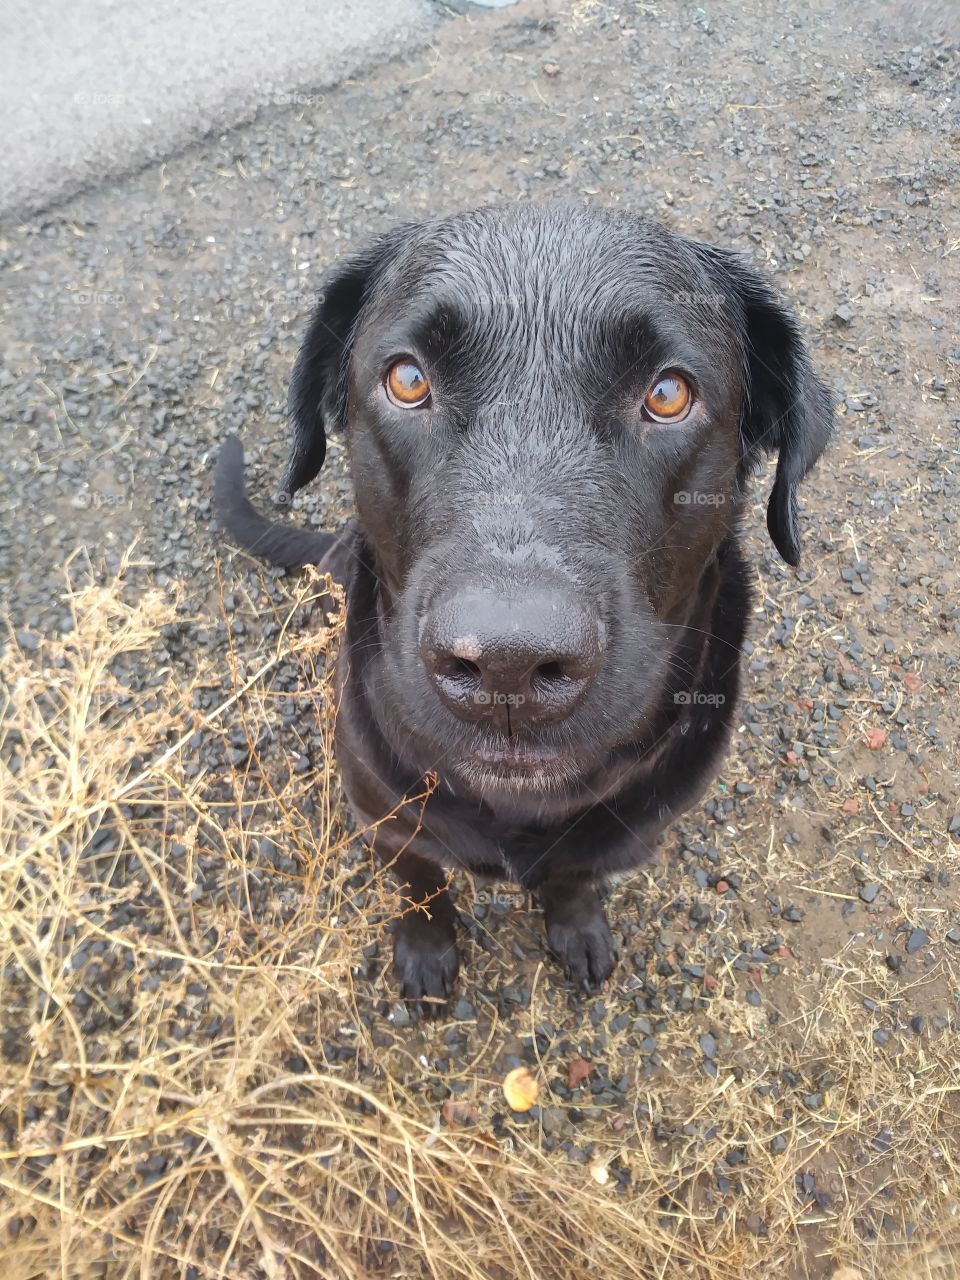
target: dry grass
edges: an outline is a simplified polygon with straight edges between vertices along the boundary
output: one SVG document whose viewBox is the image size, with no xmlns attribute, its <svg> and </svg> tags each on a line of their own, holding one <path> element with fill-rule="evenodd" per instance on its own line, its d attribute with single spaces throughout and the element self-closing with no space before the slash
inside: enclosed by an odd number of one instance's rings
<svg viewBox="0 0 960 1280">
<path fill-rule="evenodd" d="M 583 1275 L 755 1280 L 804 1275 L 926 1277 L 960 1276 L 958 1049 L 946 1039 L 906 1039 L 897 1055 L 875 1053 L 864 1019 L 861 994 L 885 975 L 836 959 L 828 986 L 797 973 L 792 1014 L 774 1030 L 736 995 L 732 974 L 719 974 L 713 999 L 727 1031 L 713 1080 L 683 1057 L 684 1020 L 659 1042 L 667 1070 L 635 1080 L 631 1114 L 593 1123 L 587 1164 L 545 1151 L 538 1124 L 496 1126 L 491 1116 L 504 1110 L 493 1060 L 507 1029 L 493 1019 L 454 1074 L 479 1123 L 448 1126 L 424 1082 L 429 1048 L 444 1029 L 395 1037 L 373 1006 L 384 982 L 366 980 L 364 950 L 395 908 L 389 890 L 340 822 L 328 763 L 302 774 L 284 763 L 292 741 L 264 736 L 290 671 L 299 672 L 303 710 L 329 729 L 333 710 L 324 657 L 332 632 L 285 625 L 317 595 L 309 578 L 294 589 L 275 637 L 246 668 L 200 670 L 186 689 L 166 657 L 165 638 L 178 617 L 177 601 L 155 594 L 130 602 L 121 580 L 73 586 L 74 632 L 26 656 L 10 641 L 2 665 L 6 726 L 2 752 L 0 898 L 0 1235 L 4 1280 L 44 1277 L 364 1277 L 374 1275 L 550 1280 Z M 231 771 L 198 770 L 193 735 L 203 726 L 250 742 L 251 754 Z M 725 1202 L 712 1191 L 716 1163 L 734 1144 L 745 1152 L 742 1194 Z M 824 1105 L 812 1112 L 790 1094 L 759 1090 L 786 1067 L 819 1084 Z M 813 1167 L 834 1192 L 830 1210 L 805 1208 L 795 1195 L 795 1174 Z M 541 980 L 516 1035 L 564 1014 L 555 988 Z M 914 1224 L 913 1240 L 877 1243 L 856 1228 L 883 1211 Z M 545 1104 L 566 1066 L 554 1053 L 538 1053 Z M 263 856 L 271 841 L 298 859 L 296 874 Z M 649 876 L 632 893 L 655 907 L 656 886 Z M 892 1135 L 888 1150 L 872 1152 L 867 1139 L 882 1129 Z"/>
</svg>

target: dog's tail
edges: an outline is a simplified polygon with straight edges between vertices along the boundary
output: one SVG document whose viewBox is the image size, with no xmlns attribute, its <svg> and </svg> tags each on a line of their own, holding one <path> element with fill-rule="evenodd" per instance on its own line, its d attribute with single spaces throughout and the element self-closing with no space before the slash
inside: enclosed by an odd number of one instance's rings
<svg viewBox="0 0 960 1280">
<path fill-rule="evenodd" d="M 216 512 L 222 526 L 240 547 L 268 563 L 288 568 L 308 564 L 319 564 L 339 540 L 333 533 L 300 529 L 281 522 L 269 520 L 254 507 L 247 496 L 244 478 L 244 458 L 242 444 L 236 436 L 230 435 L 223 442 L 217 459 L 214 476 L 214 496 Z"/>
</svg>

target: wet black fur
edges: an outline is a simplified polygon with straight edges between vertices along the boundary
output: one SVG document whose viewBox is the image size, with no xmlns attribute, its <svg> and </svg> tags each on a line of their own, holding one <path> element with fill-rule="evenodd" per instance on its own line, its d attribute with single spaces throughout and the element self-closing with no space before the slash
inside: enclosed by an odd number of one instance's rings
<svg viewBox="0 0 960 1280">
<path fill-rule="evenodd" d="M 411 901 L 430 899 L 429 912 L 408 911 L 396 931 L 395 959 L 406 998 L 442 1001 L 456 974 L 455 913 L 443 887 L 446 869 L 461 866 L 517 881 L 542 897 L 549 943 L 576 981 L 602 982 L 613 965 L 612 943 L 595 886 L 647 858 L 662 830 L 701 794 L 718 767 L 736 712 L 740 649 L 750 605 L 748 574 L 737 541 L 744 485 L 763 452 L 778 456 L 766 523 L 784 560 L 799 562 L 796 487 L 829 441 L 831 398 L 812 370 L 794 321 L 760 278 L 740 258 L 621 212 L 522 204 L 399 227 L 333 268 L 297 360 L 289 390 L 294 439 L 281 490 L 287 498 L 316 476 L 325 455 L 325 429 L 346 430 L 358 517 L 339 538 L 268 521 L 245 499 L 240 444 L 227 440 L 218 465 L 216 493 L 221 520 L 237 542 L 275 564 L 321 563 L 346 585 L 349 617 L 339 667 L 343 693 L 337 728 L 338 761 L 350 803 L 363 823 L 379 820 L 433 770 L 440 780 L 424 811 L 410 805 L 377 832 L 376 852 L 393 864 Z M 602 621 L 607 644 L 602 667 L 585 699 L 560 723 L 516 730 L 495 714 L 477 723 L 460 721 L 438 698 L 420 659 L 418 633 L 432 601 L 462 582 L 517 595 L 548 575 Z M 683 371 L 696 391 L 696 411 L 678 427 L 652 426 L 638 412 L 646 388 L 666 367 Z M 477 765 L 479 747 L 525 737 L 563 755 L 541 778 Z M 393 358 L 415 356 L 434 389 L 431 409 L 407 411 L 389 405 L 381 381 Z"/>
</svg>

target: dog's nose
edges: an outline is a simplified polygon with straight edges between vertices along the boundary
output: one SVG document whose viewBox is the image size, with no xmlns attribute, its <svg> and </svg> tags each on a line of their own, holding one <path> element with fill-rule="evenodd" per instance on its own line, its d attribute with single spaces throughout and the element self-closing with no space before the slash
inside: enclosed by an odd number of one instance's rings
<svg viewBox="0 0 960 1280">
<path fill-rule="evenodd" d="M 568 716 L 589 688 L 599 669 L 603 652 L 602 623 L 560 591 L 532 591 L 521 598 L 500 596 L 489 591 L 459 592 L 436 605 L 428 614 L 421 632 L 420 652 L 429 676 L 444 703 L 463 720 L 490 718 L 509 725 L 556 722 Z"/>
</svg>

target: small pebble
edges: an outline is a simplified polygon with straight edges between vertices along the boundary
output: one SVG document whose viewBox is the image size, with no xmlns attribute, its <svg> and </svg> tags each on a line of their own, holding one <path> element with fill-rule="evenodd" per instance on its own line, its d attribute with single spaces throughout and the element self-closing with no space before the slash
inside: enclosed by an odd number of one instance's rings
<svg viewBox="0 0 960 1280">
<path fill-rule="evenodd" d="M 906 950 L 908 954 L 913 954 L 929 943 L 929 935 L 923 930 L 918 928 L 912 930 L 908 938 L 906 945 Z"/>
<path fill-rule="evenodd" d="M 473 1005 L 462 997 L 457 1000 L 452 1012 L 453 1018 L 458 1021 L 469 1021 L 476 1018 L 476 1011 Z"/>
</svg>

